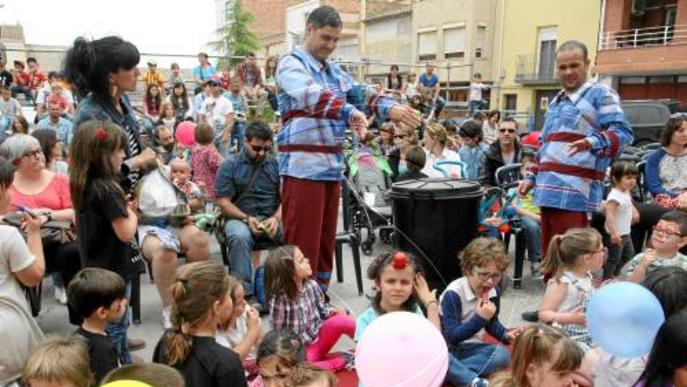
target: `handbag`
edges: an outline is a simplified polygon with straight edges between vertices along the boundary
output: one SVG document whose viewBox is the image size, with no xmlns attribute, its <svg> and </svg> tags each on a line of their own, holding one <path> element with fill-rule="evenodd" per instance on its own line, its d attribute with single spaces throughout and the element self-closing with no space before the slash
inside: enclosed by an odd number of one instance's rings
<svg viewBox="0 0 687 387">
<path fill-rule="evenodd" d="M 52 220 L 41 225 L 41 238 L 43 246 L 54 244 L 64 244 L 76 241 L 77 237 L 71 222 L 65 221 Z M 2 216 L 2 222 L 6 224 L 17 228 L 25 239 L 27 238 L 26 232 L 21 228 L 23 215 L 19 213 L 15 213 Z"/>
</svg>

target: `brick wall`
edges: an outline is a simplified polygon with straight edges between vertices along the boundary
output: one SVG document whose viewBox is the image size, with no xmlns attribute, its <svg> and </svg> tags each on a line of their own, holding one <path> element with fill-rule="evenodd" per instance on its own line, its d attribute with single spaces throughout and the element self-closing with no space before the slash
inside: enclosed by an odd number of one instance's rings
<svg viewBox="0 0 687 387">
<path fill-rule="evenodd" d="M 600 51 L 597 55 L 597 64 L 594 71 L 603 74 L 619 74 L 656 72 L 658 71 L 666 73 L 675 72 L 683 72 L 687 71 L 687 45 L 669 45 L 658 47 L 629 49 L 609 50 Z"/>
</svg>

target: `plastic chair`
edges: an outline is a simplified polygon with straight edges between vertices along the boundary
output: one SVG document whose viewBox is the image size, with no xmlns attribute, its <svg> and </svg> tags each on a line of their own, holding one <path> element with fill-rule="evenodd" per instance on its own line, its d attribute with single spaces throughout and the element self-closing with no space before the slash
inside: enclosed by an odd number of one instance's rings
<svg viewBox="0 0 687 387">
<path fill-rule="evenodd" d="M 356 280 L 357 289 L 359 295 L 363 295 L 362 271 L 360 257 L 360 241 L 357 233 L 351 229 L 350 220 L 350 205 L 348 199 L 350 194 L 349 191 L 348 180 L 344 179 L 341 184 L 342 194 L 342 205 L 343 231 L 336 235 L 335 258 L 337 282 L 343 283 L 343 244 L 348 244 L 351 248 Z"/>
<path fill-rule="evenodd" d="M 656 142 L 655 143 L 651 143 L 647 144 L 641 146 L 640 149 L 644 151 L 649 150 L 654 150 L 660 148 L 662 145 L 660 143 Z"/>
</svg>

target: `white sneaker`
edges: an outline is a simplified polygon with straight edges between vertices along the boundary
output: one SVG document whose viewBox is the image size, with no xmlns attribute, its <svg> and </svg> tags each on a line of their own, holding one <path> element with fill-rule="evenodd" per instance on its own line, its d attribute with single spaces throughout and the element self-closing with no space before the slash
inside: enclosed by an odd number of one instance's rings
<svg viewBox="0 0 687 387">
<path fill-rule="evenodd" d="M 171 306 L 166 306 L 168 307 L 163 307 L 161 315 L 162 324 L 164 329 L 170 329 L 172 328 L 171 317 Z"/>
<path fill-rule="evenodd" d="M 67 300 L 66 289 L 62 287 L 55 287 L 54 293 L 54 297 L 56 301 L 63 305 L 67 305 Z"/>
</svg>

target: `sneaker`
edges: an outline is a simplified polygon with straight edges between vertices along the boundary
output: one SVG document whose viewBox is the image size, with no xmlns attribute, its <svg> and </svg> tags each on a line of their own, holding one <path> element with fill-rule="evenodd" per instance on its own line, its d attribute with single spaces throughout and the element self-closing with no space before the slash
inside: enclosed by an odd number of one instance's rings
<svg viewBox="0 0 687 387">
<path fill-rule="evenodd" d="M 163 307 L 161 314 L 161 320 L 163 327 L 165 330 L 170 329 L 172 328 L 171 317 L 171 306 L 165 306 L 167 307 Z"/>
<path fill-rule="evenodd" d="M 129 351 L 135 351 L 143 349 L 146 345 L 144 340 L 131 338 L 127 338 L 127 344 Z"/>
<path fill-rule="evenodd" d="M 63 287 L 55 287 L 54 292 L 54 297 L 57 302 L 63 305 L 67 305 L 67 300 L 66 289 Z"/>
<path fill-rule="evenodd" d="M 539 321 L 539 318 L 538 311 L 527 311 L 529 312 L 524 312 L 521 314 L 521 318 L 526 321 L 535 323 Z"/>
<path fill-rule="evenodd" d="M 540 270 L 540 264 L 536 263 L 532 263 L 531 266 L 531 275 L 533 279 L 538 280 L 542 280 L 544 279 L 544 275 Z"/>
</svg>

